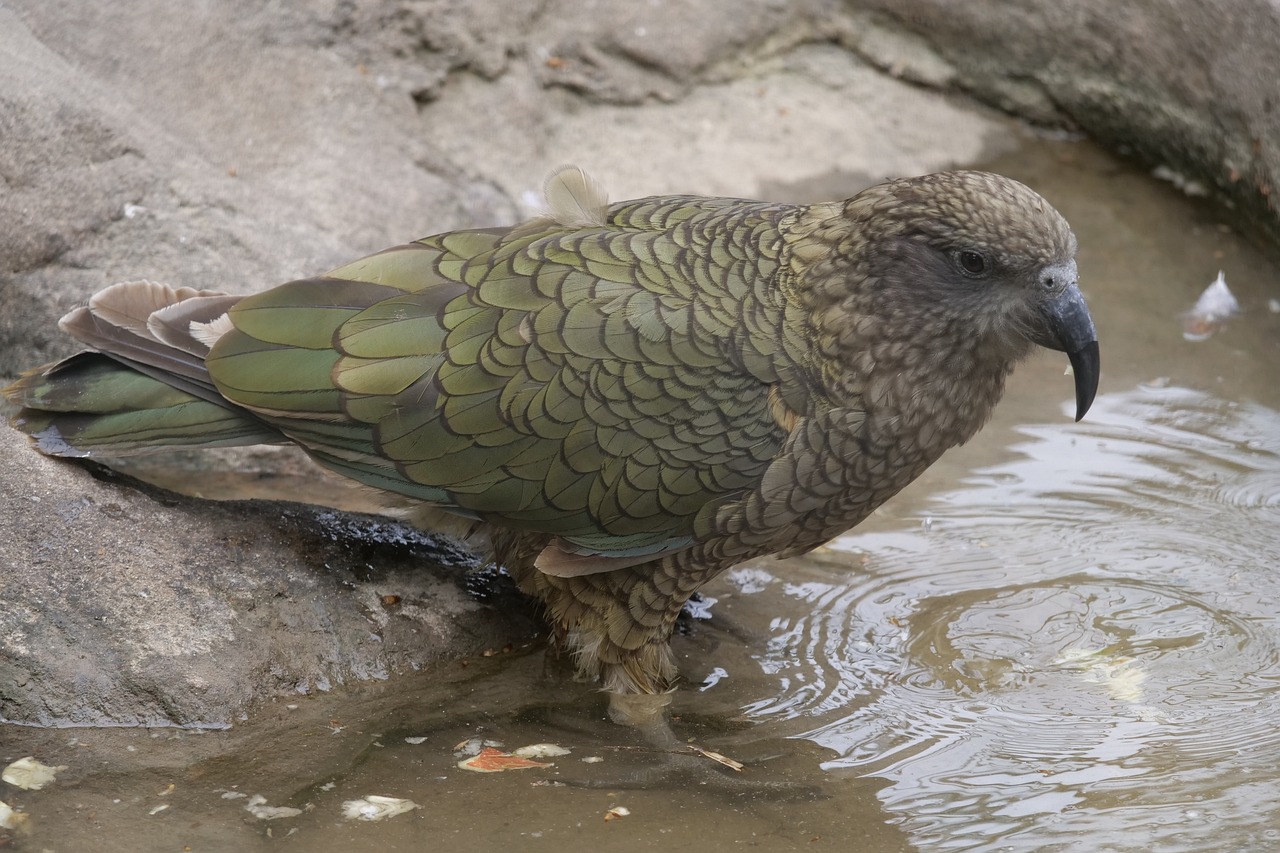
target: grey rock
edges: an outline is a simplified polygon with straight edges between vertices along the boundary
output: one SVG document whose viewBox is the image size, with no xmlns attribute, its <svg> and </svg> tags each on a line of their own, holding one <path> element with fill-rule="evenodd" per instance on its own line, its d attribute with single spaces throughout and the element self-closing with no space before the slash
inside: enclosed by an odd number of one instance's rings
<svg viewBox="0 0 1280 853">
<path fill-rule="evenodd" d="M 1249 224 L 1270 237 L 1280 237 L 1280 95 L 1275 74 L 1280 65 L 1280 3 L 1275 0 L 1173 0 L 1157 4 L 1028 0 L 1010 3 L 955 3 L 936 0 L 848 0 L 852 16 L 847 41 L 857 49 L 861 31 L 902 27 L 930 46 L 953 73 L 948 82 L 1001 109 L 1049 125 L 1071 125 L 1108 147 L 1212 189 L 1219 199 L 1238 208 Z M 860 51 L 885 69 L 913 69 L 913 51 Z"/>
<path fill-rule="evenodd" d="M 257 4 L 197 8 L 149 1 L 113 11 L 89 5 L 23 4 L 20 12 L 0 7 L 0 128 L 5 132 L 0 171 L 6 190 L 0 201 L 0 375 L 13 375 L 32 363 L 68 354 L 74 345 L 55 333 L 56 318 L 98 288 L 128 278 L 145 277 L 192 286 L 245 292 L 308 274 L 432 231 L 512 220 L 515 206 L 499 190 L 448 162 L 418 132 L 414 102 L 381 91 L 374 80 L 331 50 L 267 42 L 263 31 L 252 29 Z"/>
<path fill-rule="evenodd" d="M 2 429 L 0 436 L 0 568 L 0 721 L 48 726 L 119 725 L 226 727 L 267 697 L 322 692 L 352 680 L 383 679 L 530 642 L 539 630 L 538 617 L 505 577 L 491 572 L 475 576 L 475 560 L 448 541 L 428 536 L 386 518 L 272 501 L 207 502 L 166 492 L 105 469 L 41 457 L 17 432 Z"/>
</svg>

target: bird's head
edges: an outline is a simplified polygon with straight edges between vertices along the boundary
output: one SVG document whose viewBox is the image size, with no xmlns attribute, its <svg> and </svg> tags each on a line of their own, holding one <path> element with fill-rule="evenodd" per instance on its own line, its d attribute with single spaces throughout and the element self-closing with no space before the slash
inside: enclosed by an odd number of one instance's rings
<svg viewBox="0 0 1280 853">
<path fill-rule="evenodd" d="M 862 262 L 880 310 L 915 324 L 920 334 L 936 334 L 940 340 L 963 335 L 1000 359 L 1013 362 L 1037 345 L 1067 353 L 1074 371 L 1078 421 L 1088 411 L 1096 393 L 1100 364 L 1096 330 L 1077 283 L 1077 241 L 1065 219 L 1038 194 L 1017 181 L 985 172 L 953 171 L 887 182 L 863 192 L 845 204 L 844 216 L 866 234 Z"/>
</svg>

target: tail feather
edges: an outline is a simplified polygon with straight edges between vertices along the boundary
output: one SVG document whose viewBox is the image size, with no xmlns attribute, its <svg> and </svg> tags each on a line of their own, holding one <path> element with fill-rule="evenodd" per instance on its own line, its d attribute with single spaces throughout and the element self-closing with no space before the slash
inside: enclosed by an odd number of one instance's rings
<svg viewBox="0 0 1280 853">
<path fill-rule="evenodd" d="M 186 288 L 175 289 L 151 282 L 131 282 L 115 285 L 95 295 L 87 307 L 77 308 L 61 320 L 60 327 L 99 352 L 87 352 L 31 372 L 3 391 L 6 398 L 22 407 L 12 419 L 14 426 L 32 436 L 41 452 L 54 456 L 123 455 L 149 452 L 175 446 L 229 446 L 285 442 L 286 438 L 251 413 L 223 398 L 215 389 L 203 361 L 228 309 L 240 297 Z"/>
<path fill-rule="evenodd" d="M 199 384 L 216 395 L 203 360 L 208 348 L 189 335 L 191 347 L 177 347 L 158 337 L 151 329 L 150 319 L 154 314 L 188 299 L 198 297 L 219 297 L 233 301 L 237 298 L 206 291 L 195 291 L 188 288 L 175 289 L 148 280 L 113 285 L 95 294 L 87 306 L 74 309 L 59 321 L 60 328 L 81 342 L 101 352 L 137 365 L 152 367 L 161 372 L 156 378 L 166 375 L 180 376 Z"/>
<path fill-rule="evenodd" d="M 221 296 L 225 298 L 226 294 L 215 291 L 200 291 L 184 287 L 178 288 L 148 280 L 116 283 L 90 296 L 87 311 L 112 327 L 131 332 L 143 338 L 151 336 L 150 318 L 157 312 L 197 297 Z"/>
<path fill-rule="evenodd" d="M 4 390 L 7 398 L 23 407 L 12 420 L 14 426 L 32 436 L 41 452 L 55 456 L 126 455 L 150 452 L 176 446 L 231 446 L 283 442 L 283 436 L 247 412 L 228 403 L 217 404 L 191 394 L 98 353 L 82 353 L 46 369 L 30 373 Z"/>
<path fill-rule="evenodd" d="M 241 297 L 222 294 L 207 294 L 188 298 L 152 312 L 147 321 L 147 329 L 154 338 L 170 346 L 201 358 L 206 358 L 215 340 L 231 328 L 227 313 Z"/>
</svg>

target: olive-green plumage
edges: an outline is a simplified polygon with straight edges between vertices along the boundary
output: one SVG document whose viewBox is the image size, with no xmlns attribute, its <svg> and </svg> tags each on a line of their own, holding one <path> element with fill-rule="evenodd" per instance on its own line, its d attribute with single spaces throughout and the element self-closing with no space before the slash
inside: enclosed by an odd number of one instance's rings
<svg viewBox="0 0 1280 853">
<path fill-rule="evenodd" d="M 48 454 L 133 453 L 160 445 L 295 441 L 323 465 L 369 485 L 477 521 L 524 589 L 542 599 L 588 669 L 617 694 L 664 694 L 675 675 L 666 638 L 688 595 L 721 570 L 756 555 L 803 552 L 855 524 L 985 422 L 1014 363 L 1037 344 L 1068 351 L 1075 366 L 1081 415 L 1097 380 L 1097 346 L 1075 279 L 1075 241 L 1065 221 L 1031 190 L 993 174 L 956 172 L 888 182 L 845 202 L 804 206 L 666 196 L 608 205 L 590 178 L 571 168 L 554 176 L 547 190 L 553 213 L 515 227 L 446 233 L 382 252 L 327 273 L 243 298 L 137 282 L 111 287 L 63 320 L 64 328 L 97 350 L 32 374 L 7 390 L 24 407 L 15 420 Z"/>
</svg>

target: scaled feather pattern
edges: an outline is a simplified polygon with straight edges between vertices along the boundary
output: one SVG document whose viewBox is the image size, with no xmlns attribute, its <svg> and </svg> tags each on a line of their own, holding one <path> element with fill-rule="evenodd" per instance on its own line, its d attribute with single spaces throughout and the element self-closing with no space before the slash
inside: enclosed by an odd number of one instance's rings
<svg viewBox="0 0 1280 853">
<path fill-rule="evenodd" d="M 667 641 L 681 606 L 698 587 L 733 564 L 762 555 L 803 553 L 858 522 L 985 423 L 1014 364 L 1038 345 L 1066 352 L 1074 367 L 1078 418 L 1092 402 L 1099 371 L 1097 337 L 1077 283 L 1075 236 L 1045 199 L 1013 180 L 981 172 L 949 172 L 881 183 L 846 201 L 802 206 L 682 195 L 609 203 L 602 187 L 580 169 L 565 166 L 547 181 L 548 214 L 511 227 L 441 233 L 361 259 L 325 274 L 242 297 L 141 282 L 114 285 L 63 319 L 62 328 L 95 350 L 32 372 L 5 392 L 23 407 L 14 420 L 46 453 L 68 456 L 144 452 L 160 447 L 293 442 L 324 466 L 366 484 L 468 520 L 486 530 L 494 555 L 546 608 L 587 674 L 602 679 L 623 719 L 658 715 L 677 674 Z"/>
</svg>

